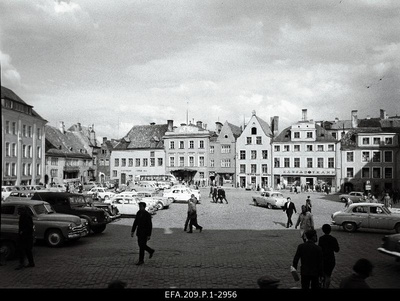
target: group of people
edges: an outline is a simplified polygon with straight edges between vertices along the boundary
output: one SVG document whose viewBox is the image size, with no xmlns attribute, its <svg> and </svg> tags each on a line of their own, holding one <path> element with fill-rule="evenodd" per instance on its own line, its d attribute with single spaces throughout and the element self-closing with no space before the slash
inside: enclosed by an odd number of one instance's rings
<svg viewBox="0 0 400 301">
<path fill-rule="evenodd" d="M 392 199 L 387 191 L 382 198 L 380 202 L 381 204 L 382 202 L 384 206 L 388 208 L 392 208 L 393 204 L 394 203 L 393 198 Z M 359 201 L 361 202 L 372 203 L 379 203 L 378 199 L 372 194 L 370 193 L 366 194 L 364 194 L 360 199 Z M 353 202 L 351 198 L 347 198 L 345 205 L 345 208 L 349 207 Z"/>
<path fill-rule="evenodd" d="M 210 188 L 209 198 L 210 196 L 212 199 L 211 203 L 223 203 L 224 200 L 227 205 L 228 203 L 228 202 L 226 198 L 225 190 L 222 187 L 212 186 Z"/>
</svg>

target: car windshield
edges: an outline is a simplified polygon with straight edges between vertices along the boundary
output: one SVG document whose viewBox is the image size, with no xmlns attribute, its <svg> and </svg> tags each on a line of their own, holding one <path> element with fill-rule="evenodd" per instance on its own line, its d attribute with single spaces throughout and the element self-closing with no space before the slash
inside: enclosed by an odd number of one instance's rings
<svg viewBox="0 0 400 301">
<path fill-rule="evenodd" d="M 87 203 L 86 202 L 85 198 L 82 196 L 70 196 L 69 199 L 71 205 L 74 206 L 86 206 Z"/>
<path fill-rule="evenodd" d="M 272 197 L 276 197 L 283 198 L 283 194 L 277 193 L 271 194 Z"/>
<path fill-rule="evenodd" d="M 54 213 L 54 211 L 51 206 L 50 204 L 37 204 L 39 205 L 34 205 L 33 208 L 37 215 L 38 214 L 49 214 Z"/>
</svg>

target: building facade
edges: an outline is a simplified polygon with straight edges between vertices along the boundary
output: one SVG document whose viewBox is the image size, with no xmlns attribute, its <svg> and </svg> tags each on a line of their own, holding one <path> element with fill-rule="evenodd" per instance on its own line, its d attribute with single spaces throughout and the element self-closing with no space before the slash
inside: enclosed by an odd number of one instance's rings
<svg viewBox="0 0 400 301">
<path fill-rule="evenodd" d="M 45 157 L 45 132 L 44 128 L 47 121 L 34 111 L 32 106 L 28 104 L 24 101 L 11 90 L 2 86 L 1 88 L 2 126 L 2 185 L 23 185 L 44 183 Z"/>
<path fill-rule="evenodd" d="M 313 121 L 307 119 L 307 110 L 304 108 L 302 120 L 283 130 L 273 141 L 273 161 L 274 183 L 283 187 L 291 185 L 314 189 L 326 185 L 330 186 L 332 191 L 337 191 L 337 177 L 339 165 L 339 149 L 337 146 L 337 141 L 330 133 Z"/>
<path fill-rule="evenodd" d="M 96 156 L 97 156 L 96 160 L 97 164 L 96 174 L 96 178 L 100 183 L 109 182 L 111 178 L 110 167 L 111 154 L 113 150 L 113 148 L 117 145 L 119 141 L 114 139 L 108 140 L 107 141 L 107 137 L 103 137 L 103 140 L 98 151 Z"/>
</svg>

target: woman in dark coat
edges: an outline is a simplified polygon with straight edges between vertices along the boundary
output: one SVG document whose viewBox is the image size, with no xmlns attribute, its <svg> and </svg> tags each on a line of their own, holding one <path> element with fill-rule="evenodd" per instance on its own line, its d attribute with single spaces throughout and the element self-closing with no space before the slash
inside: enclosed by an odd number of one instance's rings
<svg viewBox="0 0 400 301">
<path fill-rule="evenodd" d="M 320 237 L 318 245 L 322 248 L 323 256 L 323 265 L 324 275 L 323 288 L 329 288 L 332 273 L 335 266 L 335 252 L 339 252 L 340 248 L 338 242 L 336 238 L 330 235 L 331 230 L 331 226 L 328 224 L 323 224 L 322 228 L 324 235 Z"/>
</svg>

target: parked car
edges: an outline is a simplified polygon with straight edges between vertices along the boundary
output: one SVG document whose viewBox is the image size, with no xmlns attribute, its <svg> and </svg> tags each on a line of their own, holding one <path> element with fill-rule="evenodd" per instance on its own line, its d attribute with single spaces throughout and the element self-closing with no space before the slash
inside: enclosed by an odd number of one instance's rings
<svg viewBox="0 0 400 301">
<path fill-rule="evenodd" d="M 353 232 L 360 228 L 370 229 L 393 230 L 400 234 L 400 214 L 391 212 L 390 210 L 379 203 L 353 203 L 343 210 L 333 213 L 331 217 L 333 225 L 342 226 L 345 231 L 349 232 Z"/>
<path fill-rule="evenodd" d="M 0 234 L 0 252 L 1 252 L 0 256 L 5 260 L 9 260 L 14 258 L 16 254 L 17 245 L 19 237 L 18 230 L 18 224 L 3 224 L 1 225 Z"/>
<path fill-rule="evenodd" d="M 384 236 L 382 240 L 383 240 L 381 247 L 378 248 L 378 251 L 384 254 L 395 257 L 397 261 L 400 261 L 400 233 L 396 233 L 398 234 L 386 235 Z"/>
<path fill-rule="evenodd" d="M 200 202 L 200 192 L 197 190 L 191 190 L 191 189 L 184 186 L 177 188 L 173 188 L 167 191 L 164 191 L 163 196 L 164 197 L 173 199 L 173 202 L 187 202 L 190 198 L 193 193 Z"/>
<path fill-rule="evenodd" d="M 16 191 L 17 190 L 13 187 L 15 186 L 2 186 L 1 189 L 1 201 L 3 201 L 9 196 L 12 191 Z"/>
<path fill-rule="evenodd" d="M 339 200 L 342 202 L 347 202 L 349 198 L 351 199 L 353 203 L 357 203 L 361 201 L 364 193 L 362 192 L 353 191 L 347 194 L 342 194 L 339 196 Z"/>
<path fill-rule="evenodd" d="M 88 231 L 86 221 L 74 215 L 67 214 L 55 213 L 50 204 L 44 201 L 23 200 L 19 201 L 12 201 L 1 204 L 1 228 L 11 225 L 18 227 L 19 218 L 18 211 L 18 207 L 26 207 L 32 216 L 33 221 L 35 228 L 35 236 L 37 240 L 45 240 L 48 246 L 53 247 L 58 247 L 68 240 L 76 240 L 87 235 Z"/>
<path fill-rule="evenodd" d="M 166 209 L 169 208 L 170 204 L 173 203 L 173 199 L 172 198 L 155 195 L 153 195 L 153 196 L 141 198 L 143 202 L 150 203 L 154 204 L 155 208 L 158 210 Z"/>
<path fill-rule="evenodd" d="M 121 215 L 116 207 L 110 203 L 106 203 L 105 201 L 100 200 L 96 200 L 90 195 L 83 195 L 86 201 L 90 206 L 102 209 L 103 210 L 107 213 L 112 221 L 113 221 L 121 217 Z"/>
<path fill-rule="evenodd" d="M 89 195 L 96 196 L 101 199 L 106 200 L 110 199 L 116 194 L 113 192 L 109 191 L 105 188 L 96 186 L 96 187 L 91 188 L 87 193 Z"/>
<path fill-rule="evenodd" d="M 130 188 L 132 188 L 136 191 L 146 191 L 155 193 L 160 189 L 153 183 L 142 182 L 136 185 L 134 185 Z"/>
<path fill-rule="evenodd" d="M 8 197 L 4 200 L 6 202 L 14 200 L 27 200 L 31 199 L 35 191 L 31 191 L 27 190 L 29 191 L 12 191 Z"/>
<path fill-rule="evenodd" d="M 111 204 L 117 207 L 119 211 L 119 213 L 123 216 L 136 216 L 136 215 L 139 210 L 139 205 L 138 205 L 142 200 L 142 198 L 137 197 L 121 196 L 117 196 L 112 199 Z M 146 206 L 146 211 L 147 211 L 151 214 L 155 214 L 155 213 L 157 209 L 153 206 Z"/>
<path fill-rule="evenodd" d="M 28 190 L 32 190 L 30 191 L 35 190 L 35 191 L 38 190 L 45 190 L 46 188 L 42 185 L 29 185 L 27 186 Z"/>
<path fill-rule="evenodd" d="M 102 209 L 90 206 L 86 201 L 85 197 L 81 194 L 70 193 L 62 192 L 44 192 L 38 191 L 33 194 L 32 200 L 41 200 L 46 201 L 51 204 L 56 212 L 61 213 L 72 214 L 78 216 L 87 220 L 88 224 L 89 231 L 93 231 L 95 233 L 101 233 L 106 229 L 106 225 L 112 221 L 108 213 L 103 210 Z"/>
<path fill-rule="evenodd" d="M 156 184 L 159 189 L 163 190 L 167 190 L 171 188 L 171 184 L 170 182 L 162 181 L 158 181 L 157 184 Z"/>
<path fill-rule="evenodd" d="M 283 195 L 281 192 L 273 191 L 266 191 L 252 196 L 252 197 L 254 205 L 259 206 L 265 206 L 269 209 L 276 208 L 283 208 L 283 207 L 287 200 Z"/>
</svg>

